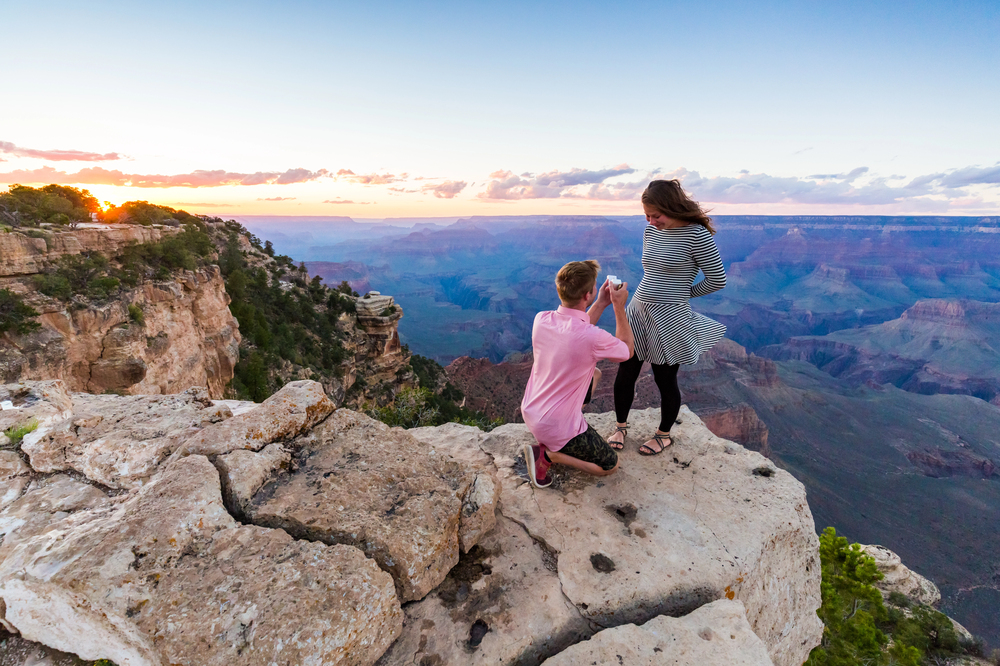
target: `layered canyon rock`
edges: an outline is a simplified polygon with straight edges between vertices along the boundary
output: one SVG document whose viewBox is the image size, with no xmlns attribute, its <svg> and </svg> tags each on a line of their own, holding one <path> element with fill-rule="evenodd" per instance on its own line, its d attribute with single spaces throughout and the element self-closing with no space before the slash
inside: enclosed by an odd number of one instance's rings
<svg viewBox="0 0 1000 666">
<path fill-rule="evenodd" d="M 0 286 L 20 294 L 40 315 L 36 320 L 42 328 L 25 335 L 5 334 L 0 337 L 0 381 L 7 382 L 61 378 L 70 391 L 135 394 L 166 394 L 180 392 L 192 386 L 206 386 L 213 398 L 222 398 L 228 382 L 232 379 L 241 339 L 237 322 L 228 309 L 229 301 L 218 266 L 210 266 L 194 271 L 183 271 L 172 279 L 145 283 L 100 302 L 74 300 L 68 303 L 41 295 L 32 279 L 61 257 L 95 251 L 113 257 L 130 244 L 155 242 L 176 230 L 132 225 L 104 225 L 51 234 L 47 240 L 31 238 L 15 232 L 0 235 Z"/>
<path fill-rule="evenodd" d="M 821 337 L 795 337 L 782 344 L 762 349 L 761 354 L 779 360 L 803 360 L 855 385 L 871 382 L 879 384 L 890 383 L 905 390 L 923 394 L 952 393 L 972 395 L 991 402 L 1000 395 L 1000 304 L 963 300 L 932 299 L 919 301 L 896 319 L 872 326 L 833 332 Z"/>
<path fill-rule="evenodd" d="M 654 666 L 669 664 L 724 664 L 734 666 L 773 666 L 766 647 L 749 626 L 742 603 L 723 599 L 705 605 L 680 619 L 662 615 L 640 626 L 629 624 L 602 631 L 589 640 L 575 645 L 556 656 L 544 662 L 543 666 L 575 666 L 579 664 L 589 664 L 599 666 L 620 666 L 625 663 L 636 666 Z"/>
<path fill-rule="evenodd" d="M 85 225 L 77 229 L 62 231 L 50 229 L 45 238 L 35 238 L 16 232 L 0 234 L 0 278 L 27 276 L 41 272 L 52 261 L 68 255 L 77 255 L 87 252 L 100 252 L 106 255 L 116 255 L 124 248 L 130 245 L 156 242 L 171 234 L 179 232 L 178 228 L 120 224 L 103 224 L 99 225 Z"/>
<path fill-rule="evenodd" d="M 26 448 L 0 451 L 0 482 L 15 482 L 0 512 L 0 595 L 3 626 L 20 634 L 19 651 L 36 644 L 91 660 L 105 657 L 119 664 L 256 664 L 260 663 L 403 664 L 538 664 L 569 649 L 601 651 L 634 630 L 651 651 L 670 635 L 675 648 L 706 656 L 739 643 L 747 659 L 764 653 L 781 666 L 801 663 L 820 637 L 817 539 L 801 485 L 759 455 L 713 436 L 691 412 L 684 410 L 675 448 L 658 458 L 639 458 L 630 445 L 616 474 L 601 480 L 555 468 L 553 488 L 535 491 L 525 480 L 519 445 L 531 439 L 523 425 L 506 425 L 490 433 L 457 424 L 403 431 L 346 409 L 333 410 L 315 382 L 295 382 L 261 405 L 211 401 L 203 389 L 170 396 L 68 396 L 60 383 L 14 385 L 2 390 L 48 421 Z M 655 428 L 656 410 L 636 411 L 631 444 Z M 714 645 L 695 644 L 687 625 L 715 641 Z M 77 439 L 60 449 L 53 444 L 57 431 Z M 613 415 L 587 415 L 602 430 Z M 43 467 L 60 456 L 71 465 Z"/>
</svg>

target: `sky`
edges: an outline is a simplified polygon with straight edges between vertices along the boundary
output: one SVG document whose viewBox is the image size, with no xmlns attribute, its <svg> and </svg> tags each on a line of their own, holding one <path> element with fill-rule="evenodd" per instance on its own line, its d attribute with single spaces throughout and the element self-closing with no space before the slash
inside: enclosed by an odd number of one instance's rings
<svg viewBox="0 0 1000 666">
<path fill-rule="evenodd" d="M 361 218 L 519 214 L 641 214 L 640 191 L 653 178 L 678 178 L 697 201 L 722 214 L 1000 214 L 1000 2 L 534 2 L 342 2 L 60 2 L 9 0 L 2 7 L 6 32 L 0 44 L 0 185 L 60 183 L 87 188 L 103 201 L 143 200 L 213 215 L 344 215 Z"/>
</svg>

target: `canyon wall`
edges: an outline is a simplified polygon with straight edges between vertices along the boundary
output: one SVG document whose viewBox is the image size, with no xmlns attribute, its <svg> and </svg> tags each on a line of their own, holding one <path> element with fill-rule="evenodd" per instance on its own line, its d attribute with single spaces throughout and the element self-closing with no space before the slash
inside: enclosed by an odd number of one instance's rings
<svg viewBox="0 0 1000 666">
<path fill-rule="evenodd" d="M 33 278 L 65 255 L 99 252 L 112 258 L 129 244 L 156 242 L 176 229 L 131 225 L 106 225 L 48 234 L 48 238 L 32 238 L 16 232 L 0 234 L 0 287 L 13 291 L 38 312 L 39 329 L 21 336 L 9 331 L 0 338 L 0 380 L 8 382 L 38 379 L 62 379 L 71 390 L 95 393 L 153 394 L 178 392 L 193 386 L 206 386 L 212 397 L 221 398 L 234 372 L 240 338 L 237 322 L 228 309 L 229 300 L 218 266 L 176 272 L 170 279 L 148 281 L 104 299 L 91 299 L 75 296 L 68 302 L 45 296 L 37 290 Z"/>
</svg>

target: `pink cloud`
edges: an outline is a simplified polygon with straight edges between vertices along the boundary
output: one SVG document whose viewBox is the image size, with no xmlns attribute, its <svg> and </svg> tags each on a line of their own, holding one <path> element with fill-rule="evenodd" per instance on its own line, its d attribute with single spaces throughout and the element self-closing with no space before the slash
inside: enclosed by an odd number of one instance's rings
<svg viewBox="0 0 1000 666">
<path fill-rule="evenodd" d="M 422 187 L 420 190 L 433 192 L 434 196 L 438 198 L 452 199 L 464 189 L 468 184 L 464 181 L 446 181 L 435 185 L 429 184 Z"/>
<path fill-rule="evenodd" d="M 626 164 L 622 164 L 611 168 L 600 170 L 590 170 L 575 168 L 565 171 L 555 170 L 537 174 L 526 172 L 519 176 L 508 170 L 498 170 L 490 174 L 491 181 L 487 186 L 486 191 L 479 194 L 478 198 L 496 200 L 509 200 L 551 198 L 580 198 L 584 196 L 581 192 L 575 189 L 585 185 L 599 185 L 609 178 L 635 173 L 636 170 Z"/>
<path fill-rule="evenodd" d="M 340 169 L 336 175 L 337 179 L 342 178 L 350 182 L 368 185 L 376 185 L 389 184 L 407 180 L 408 173 L 403 173 L 398 176 L 391 174 L 379 174 L 375 173 L 369 174 L 357 174 L 351 170 L 347 169 Z"/>
<path fill-rule="evenodd" d="M 19 147 L 10 142 L 0 141 L 0 152 L 18 157 L 24 157 L 49 160 L 50 161 L 83 161 L 87 162 L 112 161 L 122 159 L 118 153 L 107 153 L 103 154 L 74 150 L 42 150 Z"/>
<path fill-rule="evenodd" d="M 251 174 L 213 170 L 197 170 L 187 174 L 159 175 L 126 174 L 118 170 L 110 170 L 99 167 L 84 168 L 75 173 L 61 172 L 47 165 L 34 170 L 17 170 L 0 174 L 0 183 L 46 183 L 88 185 L 108 185 L 150 188 L 184 187 L 193 188 L 229 186 L 245 186 L 265 184 L 289 184 L 316 180 L 330 175 L 326 168 L 314 172 L 304 169 L 290 169 L 284 172 L 258 172 Z"/>
<path fill-rule="evenodd" d="M 270 197 L 266 198 L 257 198 L 256 201 L 268 201 L 272 202 L 285 201 L 295 200 L 297 197 Z"/>
<path fill-rule="evenodd" d="M 346 200 L 338 198 L 334 200 L 324 200 L 323 203 L 328 204 L 344 204 L 367 205 L 374 202 L 356 202 L 352 200 Z"/>
</svg>

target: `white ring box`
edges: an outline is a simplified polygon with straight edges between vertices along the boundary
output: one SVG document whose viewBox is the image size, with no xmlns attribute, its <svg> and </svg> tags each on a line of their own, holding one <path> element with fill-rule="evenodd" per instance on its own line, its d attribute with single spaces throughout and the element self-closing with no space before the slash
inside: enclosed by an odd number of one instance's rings
<svg viewBox="0 0 1000 666">
<path fill-rule="evenodd" d="M 616 287 L 621 285 L 622 283 L 623 282 L 614 275 L 609 275 L 608 274 L 607 279 L 612 285 L 616 286 Z"/>
</svg>

